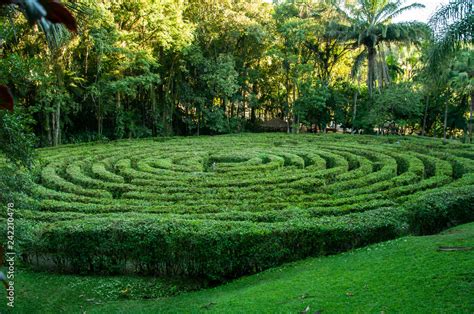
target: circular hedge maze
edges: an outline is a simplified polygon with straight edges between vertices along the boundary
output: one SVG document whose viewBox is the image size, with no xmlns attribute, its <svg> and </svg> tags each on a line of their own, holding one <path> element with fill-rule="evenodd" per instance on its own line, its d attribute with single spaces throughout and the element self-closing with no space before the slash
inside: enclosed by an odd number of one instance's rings
<svg viewBox="0 0 474 314">
<path fill-rule="evenodd" d="M 41 166 L 29 198 L 38 204 L 36 209 L 21 211 L 21 225 L 28 237 L 22 238 L 22 253 L 26 262 L 51 265 L 58 269 L 80 272 L 112 273 L 125 272 L 188 276 L 203 276 L 214 279 L 222 279 L 258 271 L 284 262 L 317 255 L 328 254 L 411 233 L 431 233 L 450 225 L 474 219 L 474 146 L 454 143 L 444 145 L 439 141 L 428 139 L 335 135 L 318 135 L 246 134 L 239 136 L 230 136 L 123 141 L 102 144 L 69 146 L 40 150 Z"/>
</svg>

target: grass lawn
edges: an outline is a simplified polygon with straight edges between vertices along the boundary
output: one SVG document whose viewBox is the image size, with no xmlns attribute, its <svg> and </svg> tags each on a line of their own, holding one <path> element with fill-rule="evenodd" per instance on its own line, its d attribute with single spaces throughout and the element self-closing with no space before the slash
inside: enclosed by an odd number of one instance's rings
<svg viewBox="0 0 474 314">
<path fill-rule="evenodd" d="M 312 258 L 278 267 L 255 275 L 242 278 L 218 287 L 194 292 L 177 293 L 195 288 L 197 283 L 135 277 L 84 277 L 36 273 L 24 270 L 18 271 L 16 281 L 16 303 L 15 312 L 22 313 L 160 313 L 167 312 L 178 313 L 201 312 L 230 313 L 296 313 L 305 311 L 309 313 L 361 312 L 366 313 L 474 313 L 474 250 L 464 251 L 437 251 L 440 246 L 474 247 L 474 223 L 456 227 L 438 235 L 419 237 L 407 237 L 374 245 L 343 254 L 319 258 Z"/>
</svg>

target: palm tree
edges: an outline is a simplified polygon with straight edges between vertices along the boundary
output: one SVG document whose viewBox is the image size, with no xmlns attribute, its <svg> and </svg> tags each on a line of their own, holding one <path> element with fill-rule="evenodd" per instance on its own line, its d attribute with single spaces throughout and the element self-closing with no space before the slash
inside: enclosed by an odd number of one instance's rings
<svg viewBox="0 0 474 314">
<path fill-rule="evenodd" d="M 474 14 L 473 10 L 474 6 L 472 0 L 454 0 L 443 6 L 432 16 L 429 22 L 434 31 L 435 39 L 435 45 L 434 45 L 430 55 L 430 61 L 431 65 L 436 66 L 441 62 L 445 61 L 454 55 L 454 53 L 460 49 L 463 44 L 472 44 L 474 39 Z"/>
<path fill-rule="evenodd" d="M 372 97 L 377 77 L 376 69 L 377 63 L 377 57 L 380 45 L 394 43 L 417 44 L 430 33 L 428 26 L 424 23 L 414 22 L 393 23 L 392 19 L 409 10 L 424 7 L 422 4 L 416 3 L 404 6 L 404 0 L 358 0 L 353 4 L 339 10 L 346 20 L 344 25 L 340 25 L 340 30 L 346 34 L 346 40 L 353 41 L 354 46 L 363 48 L 355 60 L 353 68 L 353 75 L 357 73 L 366 58 L 368 62 L 367 84 L 370 97 Z"/>
<path fill-rule="evenodd" d="M 441 7 L 430 19 L 430 24 L 434 30 L 435 42 L 431 49 L 429 54 L 427 70 L 430 76 L 436 79 L 438 77 L 440 69 L 445 68 L 452 62 L 456 56 L 457 52 L 465 46 L 472 46 L 474 42 L 474 14 L 473 10 L 474 6 L 472 0 L 453 0 L 448 4 Z M 474 90 L 471 82 L 470 95 L 471 100 L 469 123 L 470 142 L 472 143 L 473 134 Z M 472 81 L 474 77 L 474 69 L 471 64 L 465 75 L 468 80 Z"/>
<path fill-rule="evenodd" d="M 474 79 L 474 51 L 470 50 L 460 51 L 457 53 L 450 72 L 450 76 L 448 84 L 457 94 L 461 96 L 466 98 L 471 97 L 471 102 L 469 120 L 468 130 L 469 134 L 469 142 L 473 143 L 472 142 L 473 138 L 472 129 L 473 111 Z"/>
</svg>

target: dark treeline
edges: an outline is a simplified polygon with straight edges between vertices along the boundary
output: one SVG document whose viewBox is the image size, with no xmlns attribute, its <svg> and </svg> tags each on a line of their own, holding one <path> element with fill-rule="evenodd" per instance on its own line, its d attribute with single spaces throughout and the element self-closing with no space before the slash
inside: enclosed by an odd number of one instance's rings
<svg viewBox="0 0 474 314">
<path fill-rule="evenodd" d="M 429 66 L 440 31 L 421 23 L 395 23 L 392 18 L 407 10 L 416 9 L 419 5 L 387 0 L 329 1 L 318 0 L 277 1 L 272 4 L 256 0 L 239 1 L 231 0 L 144 0 L 126 1 L 81 0 L 68 3 L 78 20 L 78 34 L 72 34 L 59 25 L 55 25 L 48 35 L 30 26 L 21 13 L 9 6 L 3 6 L 0 21 L 0 82 L 9 86 L 15 97 L 17 112 L 27 118 L 42 146 L 102 139 L 138 138 L 152 136 L 216 134 L 262 130 L 262 122 L 275 119 L 285 124 L 288 132 L 299 132 L 302 128 L 323 131 L 331 124 L 368 133 L 379 131 L 436 136 L 465 136 L 469 134 L 469 113 L 473 106 L 472 93 L 472 23 L 470 36 L 462 38 L 466 43 L 436 67 Z"/>
</svg>

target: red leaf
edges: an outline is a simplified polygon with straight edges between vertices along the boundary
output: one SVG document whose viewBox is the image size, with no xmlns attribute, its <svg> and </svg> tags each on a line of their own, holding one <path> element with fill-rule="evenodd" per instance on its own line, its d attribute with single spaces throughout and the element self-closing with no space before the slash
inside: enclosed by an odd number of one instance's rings
<svg viewBox="0 0 474 314">
<path fill-rule="evenodd" d="M 57 0 L 40 0 L 41 5 L 44 7 L 47 13 L 46 19 L 53 23 L 61 23 L 65 25 L 69 30 L 73 32 L 77 32 L 77 24 L 75 18 L 67 8 Z"/>
<path fill-rule="evenodd" d="M 13 97 L 8 87 L 4 85 L 0 85 L 0 109 L 5 109 L 11 111 L 13 111 L 14 103 Z"/>
</svg>

